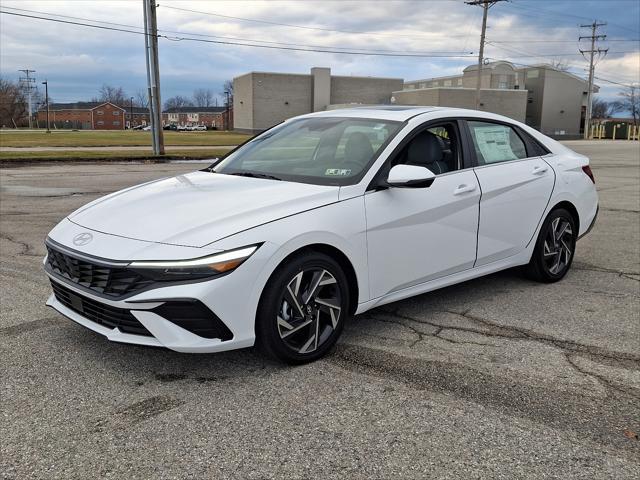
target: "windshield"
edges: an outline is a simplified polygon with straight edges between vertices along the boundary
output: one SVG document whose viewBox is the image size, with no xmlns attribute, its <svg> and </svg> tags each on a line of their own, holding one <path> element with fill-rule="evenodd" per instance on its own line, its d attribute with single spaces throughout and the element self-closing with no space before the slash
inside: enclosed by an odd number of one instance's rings
<svg viewBox="0 0 640 480">
<path fill-rule="evenodd" d="M 290 122 L 270 130 L 236 150 L 212 168 L 217 173 L 253 176 L 328 185 L 347 185 L 355 183 L 362 177 L 378 154 L 400 128 L 401 122 L 354 118 L 308 118 Z"/>
</svg>

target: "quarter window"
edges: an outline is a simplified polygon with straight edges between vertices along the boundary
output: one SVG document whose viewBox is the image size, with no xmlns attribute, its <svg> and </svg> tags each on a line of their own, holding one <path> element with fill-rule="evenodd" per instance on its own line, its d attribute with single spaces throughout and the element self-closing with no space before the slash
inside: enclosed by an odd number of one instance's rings
<svg viewBox="0 0 640 480">
<path fill-rule="evenodd" d="M 514 129 L 506 125 L 486 122 L 474 121 L 469 121 L 468 123 L 475 149 L 479 165 L 484 165 L 526 158 L 528 157 L 525 145 Z"/>
</svg>

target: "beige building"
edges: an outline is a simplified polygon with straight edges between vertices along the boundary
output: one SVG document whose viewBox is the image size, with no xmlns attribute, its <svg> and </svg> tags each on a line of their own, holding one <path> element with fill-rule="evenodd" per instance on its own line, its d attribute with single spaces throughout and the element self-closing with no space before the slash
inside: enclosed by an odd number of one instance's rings
<svg viewBox="0 0 640 480">
<path fill-rule="evenodd" d="M 393 91 L 403 89 L 403 79 L 392 78 L 343 76 L 332 76 L 329 68 L 312 68 L 310 74 L 297 74 L 262 72 L 253 72 L 234 78 L 234 129 L 253 133 L 264 130 L 286 119 L 299 115 L 328 109 L 332 104 L 390 104 Z"/>
<path fill-rule="evenodd" d="M 408 105 L 443 106 L 459 108 L 475 108 L 475 88 L 456 87 L 434 87 L 428 88 L 397 91 L 392 93 L 396 104 Z M 527 100 L 527 92 L 522 90 L 480 89 L 480 109 L 503 115 L 524 123 L 526 118 Z"/>
<path fill-rule="evenodd" d="M 586 80 L 570 73 L 558 70 L 548 65 L 537 65 L 518 69 L 510 62 L 498 61 L 483 66 L 481 80 L 480 109 L 504 115 L 523 122 L 539 130 L 545 134 L 557 137 L 579 137 L 582 131 L 586 107 L 588 84 Z M 475 91 L 478 69 L 476 64 L 465 68 L 460 75 L 426 79 L 405 82 L 403 90 L 393 93 L 395 101 L 400 104 L 445 106 L 469 108 L 475 108 Z M 594 92 L 598 92 L 598 87 L 594 87 Z"/>
</svg>

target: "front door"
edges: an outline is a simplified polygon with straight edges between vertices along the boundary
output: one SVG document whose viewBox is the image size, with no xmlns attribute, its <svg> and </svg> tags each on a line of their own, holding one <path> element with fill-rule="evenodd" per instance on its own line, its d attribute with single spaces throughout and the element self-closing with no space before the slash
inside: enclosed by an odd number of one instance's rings
<svg viewBox="0 0 640 480">
<path fill-rule="evenodd" d="M 432 186 L 424 188 L 392 188 L 367 192 L 365 196 L 369 274 L 371 298 L 375 298 L 447 275 L 471 268 L 475 262 L 476 251 L 480 189 L 476 176 L 472 169 L 460 170 L 462 154 L 456 122 L 449 124 L 428 128 L 418 134 L 391 160 L 389 166 L 402 163 L 425 166 L 437 174 Z"/>
</svg>

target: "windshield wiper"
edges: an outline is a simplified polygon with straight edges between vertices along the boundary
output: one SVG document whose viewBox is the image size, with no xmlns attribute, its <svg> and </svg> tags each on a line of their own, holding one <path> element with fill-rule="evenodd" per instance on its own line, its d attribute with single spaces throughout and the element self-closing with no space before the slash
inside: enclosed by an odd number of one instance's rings
<svg viewBox="0 0 640 480">
<path fill-rule="evenodd" d="M 241 176 L 245 177 L 258 178 L 268 179 L 273 180 L 282 181 L 282 179 L 278 177 L 272 175 L 260 173 L 252 172 L 232 172 L 226 174 L 230 175 Z"/>
</svg>

